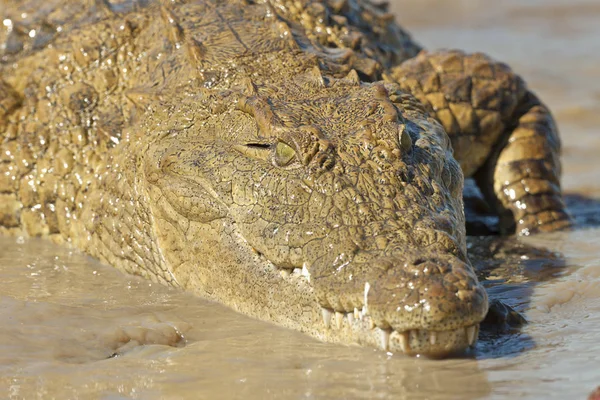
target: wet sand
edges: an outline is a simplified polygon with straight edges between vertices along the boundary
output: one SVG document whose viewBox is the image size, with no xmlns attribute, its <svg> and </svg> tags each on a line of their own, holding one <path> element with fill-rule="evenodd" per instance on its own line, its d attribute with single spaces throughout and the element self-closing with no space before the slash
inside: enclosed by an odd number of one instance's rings
<svg viewBox="0 0 600 400">
<path fill-rule="evenodd" d="M 600 228 L 600 158 L 600 136 L 595 134 L 600 121 L 600 6 L 594 1 L 541 0 L 492 2 L 481 0 L 399 0 L 392 6 L 401 23 L 428 49 L 453 47 L 485 52 L 510 64 L 555 112 L 562 134 L 564 149 L 563 183 L 571 210 L 580 225 L 577 231 L 531 237 L 515 242 L 549 251 L 511 254 L 510 265 L 502 262 L 502 253 L 493 260 L 499 268 L 487 272 L 489 294 L 514 306 L 525 314 L 530 323 L 518 333 L 484 333 L 471 357 L 439 361 L 390 355 L 377 350 L 323 344 L 301 334 L 244 317 L 225 308 L 181 292 L 124 275 L 77 252 L 39 240 L 16 241 L 13 237 L 0 239 L 0 398 L 23 399 L 126 399 L 240 398 L 249 399 L 289 398 L 330 399 L 351 398 L 464 399 L 487 398 L 585 398 L 600 382 Z M 506 279 L 505 270 L 514 271 L 514 278 Z"/>
</svg>

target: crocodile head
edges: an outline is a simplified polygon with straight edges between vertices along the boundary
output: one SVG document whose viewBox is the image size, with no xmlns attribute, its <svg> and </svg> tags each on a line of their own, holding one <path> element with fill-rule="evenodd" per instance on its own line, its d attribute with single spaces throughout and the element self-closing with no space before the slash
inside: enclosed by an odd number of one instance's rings
<svg viewBox="0 0 600 400">
<path fill-rule="evenodd" d="M 361 83 L 354 72 L 341 79 L 324 77 L 316 70 L 283 84 L 257 87 L 248 82 L 244 90 L 221 92 L 204 91 L 200 98 L 184 99 L 145 121 L 147 129 L 156 129 L 156 121 L 187 120 L 179 129 L 163 130 L 144 152 L 145 177 L 157 239 L 170 278 L 182 286 L 244 312 L 334 342 L 370 344 L 392 351 L 436 356 L 462 351 L 476 341 L 479 323 L 487 313 L 487 298 L 467 258 L 462 200 L 463 177 L 443 128 L 425 113 L 417 101 L 389 83 Z"/>
</svg>

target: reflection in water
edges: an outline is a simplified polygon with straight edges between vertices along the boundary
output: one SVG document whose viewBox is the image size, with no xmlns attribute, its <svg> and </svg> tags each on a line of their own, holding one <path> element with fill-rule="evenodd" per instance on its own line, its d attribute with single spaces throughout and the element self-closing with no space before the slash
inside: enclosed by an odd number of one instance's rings
<svg viewBox="0 0 600 400">
<path fill-rule="evenodd" d="M 454 47 L 485 51 L 514 66 L 555 112 L 564 138 L 564 186 L 568 191 L 567 202 L 581 230 L 519 239 L 471 239 L 471 256 L 484 277 L 490 295 L 524 313 L 529 323 L 519 331 L 498 334 L 484 331 L 471 358 L 436 361 L 390 356 L 380 351 L 323 344 L 303 335 L 246 318 L 220 306 L 180 292 L 123 275 L 81 255 L 43 241 L 28 241 L 18 244 L 11 238 L 0 238 L 0 398 L 317 398 L 321 399 L 360 398 L 460 399 L 479 398 L 582 398 L 598 386 L 597 361 L 600 357 L 600 229 L 583 228 L 600 225 L 600 198 L 597 126 L 600 122 L 600 50 L 600 33 L 600 8 L 585 0 L 508 1 L 498 2 L 480 1 L 406 0 L 392 4 L 401 21 L 427 48 Z"/>
</svg>

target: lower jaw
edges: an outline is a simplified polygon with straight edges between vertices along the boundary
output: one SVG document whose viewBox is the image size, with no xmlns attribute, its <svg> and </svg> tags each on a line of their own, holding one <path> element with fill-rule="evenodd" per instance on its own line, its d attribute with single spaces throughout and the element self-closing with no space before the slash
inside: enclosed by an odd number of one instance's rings
<svg viewBox="0 0 600 400">
<path fill-rule="evenodd" d="M 453 330 L 435 331 L 421 329 L 402 332 L 394 331 L 390 334 L 388 345 L 388 349 L 393 352 L 401 352 L 408 355 L 422 355 L 434 358 L 445 357 L 453 355 L 460 355 L 470 348 L 474 347 L 476 343 L 479 330 L 479 324 L 466 327 L 461 327 Z"/>
<path fill-rule="evenodd" d="M 391 353 L 438 358 L 463 354 L 470 348 L 475 346 L 479 332 L 479 324 L 448 330 L 415 329 L 403 331 L 379 328 L 372 321 L 371 317 L 362 313 L 346 313 L 334 312 L 327 309 L 322 309 L 323 321 L 326 329 L 321 338 L 327 341 L 348 343 L 348 339 L 361 345 L 369 345 Z"/>
</svg>

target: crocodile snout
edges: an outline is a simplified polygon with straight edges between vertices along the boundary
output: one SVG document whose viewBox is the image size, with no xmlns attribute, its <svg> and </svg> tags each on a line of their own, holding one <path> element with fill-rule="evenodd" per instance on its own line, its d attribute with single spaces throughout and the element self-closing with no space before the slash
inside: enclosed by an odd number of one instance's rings
<svg viewBox="0 0 600 400">
<path fill-rule="evenodd" d="M 324 323 L 329 324 L 328 317 L 349 314 L 348 329 L 365 331 L 363 336 L 386 350 L 408 354 L 419 354 L 436 357 L 462 352 L 476 342 L 480 323 L 487 313 L 488 305 L 486 292 L 478 282 L 471 266 L 466 262 L 450 254 L 428 257 L 424 250 L 423 255 L 403 257 L 378 257 L 367 263 L 348 266 L 347 271 L 337 273 L 336 282 L 347 281 L 348 286 L 338 291 L 339 297 L 334 299 L 329 291 L 324 303 L 330 305 L 324 308 Z M 317 296 L 327 284 L 327 277 L 313 279 Z M 346 309 L 328 308 L 334 303 Z M 354 305 L 354 313 L 347 309 Z M 337 321 L 338 328 L 342 325 Z"/>
</svg>

